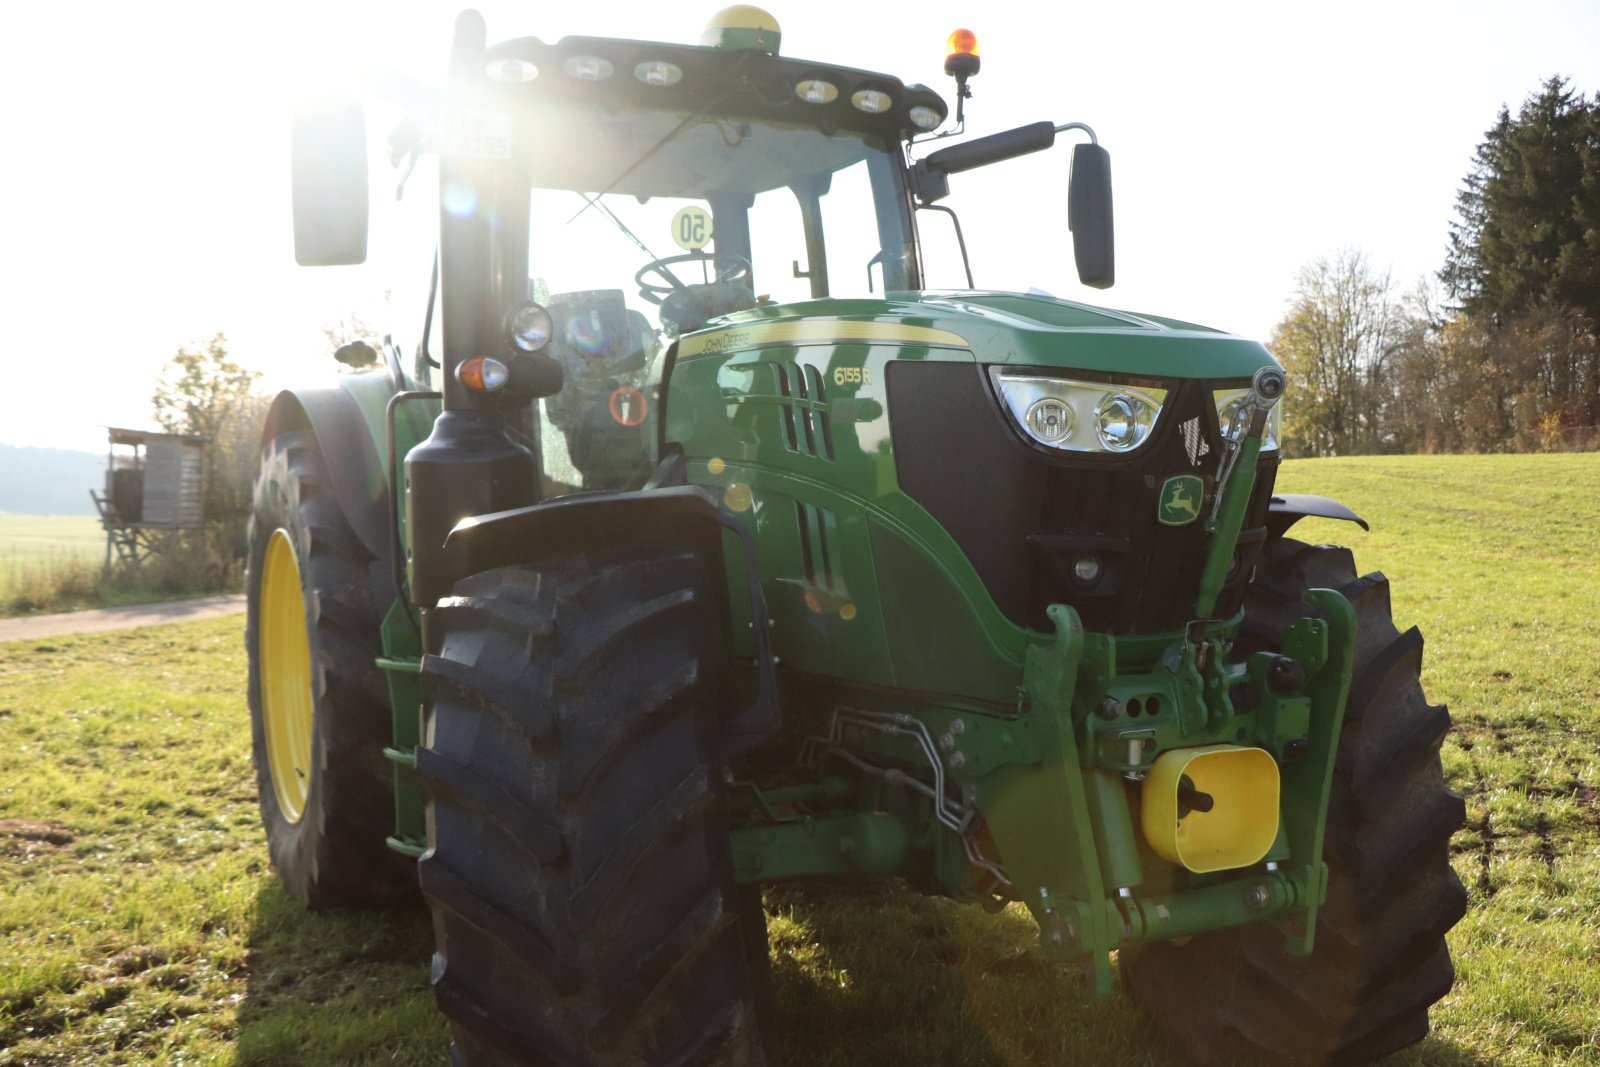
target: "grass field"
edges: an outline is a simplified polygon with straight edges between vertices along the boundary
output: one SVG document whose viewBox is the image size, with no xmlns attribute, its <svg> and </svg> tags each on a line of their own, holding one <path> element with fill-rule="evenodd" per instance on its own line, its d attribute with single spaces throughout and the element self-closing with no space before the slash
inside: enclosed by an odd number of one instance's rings
<svg viewBox="0 0 1600 1067">
<path fill-rule="evenodd" d="M 96 516 L 41 516 L 0 514 L 0 615 L 11 614 L 20 606 L 23 610 L 60 601 L 69 608 L 85 601 L 99 580 L 106 538 Z"/>
<path fill-rule="evenodd" d="M 0 647 L 0 1064 L 444 1064 L 446 1039 L 426 986 L 430 932 L 425 916 L 313 915 L 285 899 L 272 878 L 257 821 L 243 696 L 244 662 L 237 619 Z M 1452 785 L 1467 797 L 1468 827 L 1456 837 L 1454 861 L 1471 894 L 1471 910 L 1452 936 L 1457 987 L 1434 1011 L 1435 1033 L 1395 1064 L 1600 1064 L 1600 456 L 1306 460 L 1284 468 L 1282 489 L 1336 495 L 1374 522 L 1374 531 L 1309 519 L 1296 532 L 1356 546 L 1358 562 L 1392 577 L 1396 618 L 1427 633 L 1425 684 L 1456 716 L 1443 756 Z M 1124 998 L 1089 1000 L 1072 973 L 1044 963 L 1030 923 L 876 886 L 768 893 L 774 964 L 790 1067 L 950 1065 L 960 1067 L 1185 1063 Z"/>
<path fill-rule="evenodd" d="M 240 564 L 226 562 L 199 541 L 172 541 L 165 550 L 145 559 L 137 568 L 118 566 L 104 570 L 105 536 L 96 516 L 24 516 L 0 514 L 0 617 L 158 602 L 217 592 L 238 591 Z"/>
<path fill-rule="evenodd" d="M 96 516 L 48 516 L 14 515 L 0 513 L 0 561 L 23 561 L 64 557 L 98 559 L 103 558 L 105 535 Z"/>
</svg>

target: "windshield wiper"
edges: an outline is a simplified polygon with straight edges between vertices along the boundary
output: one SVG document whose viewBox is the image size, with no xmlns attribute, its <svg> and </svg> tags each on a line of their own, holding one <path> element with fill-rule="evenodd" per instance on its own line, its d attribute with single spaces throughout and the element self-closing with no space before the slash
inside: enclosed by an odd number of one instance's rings
<svg viewBox="0 0 1600 1067">
<path fill-rule="evenodd" d="M 637 247 L 652 260 L 660 258 L 613 212 L 609 206 L 599 202 L 598 196 L 605 194 L 597 194 L 596 199 L 588 202 L 573 218 L 573 220 L 580 216 L 590 206 L 596 207 Z M 577 193 L 582 198 L 586 199 L 585 194 Z"/>
<path fill-rule="evenodd" d="M 597 206 L 601 198 L 610 193 L 623 181 L 692 123 L 703 117 L 706 111 L 726 98 L 727 93 L 708 102 L 689 115 L 620 173 L 604 188 L 592 197 L 585 196 L 585 206 L 581 208 L 568 220 L 569 225 L 591 207 Z"/>
<path fill-rule="evenodd" d="M 712 98 L 688 115 L 663 137 L 636 159 L 600 191 L 592 197 L 585 197 L 587 203 L 567 223 L 574 221 L 603 197 L 611 192 L 624 180 L 693 123 L 701 118 L 712 108 L 721 104 L 734 94 L 735 88 Z M 748 57 L 758 53 L 745 52 L 737 62 L 732 74 L 739 75 Z"/>
</svg>

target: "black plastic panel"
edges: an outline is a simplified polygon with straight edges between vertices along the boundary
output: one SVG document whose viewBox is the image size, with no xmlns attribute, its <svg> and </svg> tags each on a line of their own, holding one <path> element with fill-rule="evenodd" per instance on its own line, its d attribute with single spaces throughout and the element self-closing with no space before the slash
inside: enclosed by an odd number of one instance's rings
<svg viewBox="0 0 1600 1067">
<path fill-rule="evenodd" d="M 959 542 L 1001 610 L 1016 623 L 1045 630 L 1047 605 L 1058 602 L 1074 606 L 1090 631 L 1124 633 L 1174 630 L 1190 621 L 1209 540 L 1202 520 L 1179 527 L 1162 526 L 1156 519 L 1160 486 L 1173 474 L 1195 474 L 1205 479 L 1209 509 L 1221 446 L 1209 381 L 1174 383 L 1153 440 L 1133 457 L 1073 457 L 1029 444 L 1002 409 L 983 367 L 956 362 L 891 362 L 886 380 L 900 489 L 927 509 Z M 1265 534 L 1264 521 L 1278 462 L 1276 454 L 1263 455 L 1240 543 L 1241 560 L 1217 604 L 1217 618 L 1236 613 L 1242 586 Z M 1083 585 L 1071 574 L 1074 561 L 1092 553 L 1104 569 L 1094 585 Z M 1207 452 L 1192 459 L 1180 425 L 1195 419 Z"/>
</svg>

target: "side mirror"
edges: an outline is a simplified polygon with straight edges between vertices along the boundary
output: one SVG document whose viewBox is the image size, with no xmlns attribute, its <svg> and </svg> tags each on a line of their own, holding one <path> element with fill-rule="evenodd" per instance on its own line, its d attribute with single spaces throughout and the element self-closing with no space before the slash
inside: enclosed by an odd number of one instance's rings
<svg viewBox="0 0 1600 1067">
<path fill-rule="evenodd" d="M 301 104 L 294 110 L 292 139 L 292 187 L 295 257 L 302 266 L 354 265 L 365 262 L 368 225 L 368 179 L 365 125 L 360 102 L 354 98 L 340 97 Z"/>
<path fill-rule="evenodd" d="M 1068 208 L 1069 226 L 1073 236 L 1076 267 L 1082 284 L 1099 289 L 1110 288 L 1114 283 L 1114 238 L 1112 192 L 1108 151 L 1096 144 L 1080 143 L 1075 146 L 1070 179 Z"/>
</svg>

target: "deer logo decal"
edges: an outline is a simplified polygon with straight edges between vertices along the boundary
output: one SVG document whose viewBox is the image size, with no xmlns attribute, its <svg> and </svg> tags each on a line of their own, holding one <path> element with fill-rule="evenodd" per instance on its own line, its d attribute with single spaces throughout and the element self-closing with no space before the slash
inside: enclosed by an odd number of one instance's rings
<svg viewBox="0 0 1600 1067">
<path fill-rule="evenodd" d="M 1158 522 L 1168 526 L 1181 526 L 1195 521 L 1199 516 L 1204 496 L 1204 484 L 1199 477 L 1192 475 L 1175 475 L 1164 481 L 1158 500 Z"/>
</svg>

